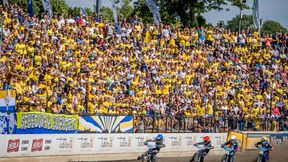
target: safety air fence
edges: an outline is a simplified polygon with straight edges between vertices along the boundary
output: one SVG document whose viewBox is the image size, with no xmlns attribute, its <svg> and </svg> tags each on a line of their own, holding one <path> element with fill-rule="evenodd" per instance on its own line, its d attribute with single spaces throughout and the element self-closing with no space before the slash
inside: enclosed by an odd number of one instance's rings
<svg viewBox="0 0 288 162">
<path fill-rule="evenodd" d="M 129 153 L 134 155 L 142 153 L 148 149 L 143 143 L 148 139 L 153 139 L 158 134 L 152 133 L 129 133 L 93 134 L 88 134 L 22 134 L 4 135 L 0 135 L 1 142 L 0 143 L 0 158 L 9 157 L 36 156 L 73 155 L 85 155 L 108 154 L 114 154 Z M 207 135 L 211 137 L 212 145 L 216 147 L 211 154 L 215 154 L 224 150 L 219 147 L 226 139 L 227 133 L 163 133 L 165 146 L 161 151 L 161 153 L 189 152 L 189 155 L 196 151 L 196 147 L 192 145 L 201 141 L 203 137 Z"/>
</svg>

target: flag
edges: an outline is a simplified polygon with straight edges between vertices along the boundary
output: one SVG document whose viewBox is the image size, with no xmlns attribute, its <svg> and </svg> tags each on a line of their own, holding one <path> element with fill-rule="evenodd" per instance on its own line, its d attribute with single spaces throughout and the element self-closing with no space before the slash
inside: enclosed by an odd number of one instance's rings
<svg viewBox="0 0 288 162">
<path fill-rule="evenodd" d="M 8 1 L 7 0 L 3 0 L 3 6 L 7 6 L 8 5 Z"/>
<path fill-rule="evenodd" d="M 153 16 L 153 18 L 154 24 L 158 26 L 161 22 L 161 18 L 160 14 L 159 9 L 153 0 L 145 0 L 145 2 Z"/>
<path fill-rule="evenodd" d="M 118 24 L 117 11 L 116 7 L 115 0 L 113 0 L 112 8 L 114 20 L 114 25 L 116 33 L 120 34 L 121 32 L 120 28 Z"/>
<path fill-rule="evenodd" d="M 99 0 L 96 0 L 96 12 L 97 16 L 96 19 L 98 23 L 100 20 L 99 10 L 100 6 Z"/>
<path fill-rule="evenodd" d="M 259 29 L 260 28 L 260 24 L 259 9 L 259 1 L 258 0 L 254 0 L 253 3 L 253 16 L 254 26 Z"/>
<path fill-rule="evenodd" d="M 87 14 L 86 10 L 82 7 L 80 7 L 80 14 L 83 16 L 87 16 Z"/>
<path fill-rule="evenodd" d="M 52 18 L 53 14 L 52 8 L 50 0 L 42 0 L 43 7 L 46 12 L 48 12 L 48 15 L 50 19 Z"/>
<path fill-rule="evenodd" d="M 34 15 L 33 9 L 33 5 L 32 0 L 28 0 L 28 13 L 30 17 L 33 17 Z"/>
</svg>

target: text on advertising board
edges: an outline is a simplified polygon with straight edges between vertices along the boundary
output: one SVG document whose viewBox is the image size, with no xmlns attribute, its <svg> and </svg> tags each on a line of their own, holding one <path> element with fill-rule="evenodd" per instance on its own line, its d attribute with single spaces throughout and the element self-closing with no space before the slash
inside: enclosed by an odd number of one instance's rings
<svg viewBox="0 0 288 162">
<path fill-rule="evenodd" d="M 43 143 L 43 139 L 34 139 L 32 143 L 31 151 L 34 152 L 38 151 L 42 151 Z"/>
<path fill-rule="evenodd" d="M 7 153 L 14 152 L 18 152 L 19 149 L 20 139 L 17 139 L 13 140 L 9 140 L 8 142 Z"/>
<path fill-rule="evenodd" d="M 66 116 L 59 116 L 43 113 L 33 113 L 25 114 L 21 113 L 23 114 L 17 114 L 18 123 L 17 128 L 25 129 L 34 128 L 42 128 L 54 130 L 70 131 L 77 130 L 76 122 L 77 124 L 77 122 L 75 118 L 73 118 Z"/>
</svg>

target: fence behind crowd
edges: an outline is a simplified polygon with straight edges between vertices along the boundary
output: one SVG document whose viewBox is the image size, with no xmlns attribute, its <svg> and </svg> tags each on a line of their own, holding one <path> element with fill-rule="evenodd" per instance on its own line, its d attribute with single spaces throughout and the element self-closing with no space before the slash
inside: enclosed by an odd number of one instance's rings
<svg viewBox="0 0 288 162">
<path fill-rule="evenodd" d="M 1 126 L 0 124 L 1 134 L 56 134 L 92 133 L 165 133 L 218 133 L 222 133 L 230 131 L 266 131 L 270 130 L 275 131 L 279 131 L 279 125 L 275 124 L 268 119 L 263 119 L 258 122 L 263 123 L 256 130 L 256 126 L 252 127 L 249 127 L 249 120 L 244 123 L 231 121 L 230 118 L 225 115 L 220 119 L 217 120 L 212 117 L 201 117 L 197 116 L 193 117 L 179 116 L 167 116 L 155 115 L 151 116 L 141 115 L 128 115 L 124 116 L 110 115 L 94 115 L 90 116 L 86 115 L 85 116 L 73 115 L 55 114 L 40 112 L 18 112 L 14 113 L 1 113 Z"/>
<path fill-rule="evenodd" d="M 2 90 L 0 93 L 0 134 L 29 134 L 76 133 L 155 133 L 159 132 L 172 133 L 196 132 L 201 133 L 218 133 L 232 131 L 283 131 L 287 130 L 287 117 L 276 116 L 254 118 L 250 117 L 244 119 L 224 111 L 217 111 L 217 115 L 191 116 L 183 114 L 173 114 L 169 113 L 165 114 L 151 113 L 148 115 L 139 115 L 135 114 L 127 115 L 111 115 L 107 114 L 87 115 L 79 115 L 55 114 L 40 112 L 16 112 L 16 94 L 14 90 Z"/>
<path fill-rule="evenodd" d="M 243 120 L 231 115 L 223 113 L 222 115 L 217 117 L 209 116 L 196 116 L 190 117 L 192 116 L 178 115 L 169 116 L 159 115 L 149 115 L 151 116 L 143 115 L 134 115 L 134 131 L 139 133 L 148 132 L 152 132 L 152 133 L 156 132 L 177 133 L 175 132 L 183 133 L 188 132 L 217 133 L 233 131 L 282 131 L 287 129 L 282 123 L 288 122 L 286 118 L 282 121 L 278 121 L 274 118 L 248 118 L 247 120 Z"/>
</svg>

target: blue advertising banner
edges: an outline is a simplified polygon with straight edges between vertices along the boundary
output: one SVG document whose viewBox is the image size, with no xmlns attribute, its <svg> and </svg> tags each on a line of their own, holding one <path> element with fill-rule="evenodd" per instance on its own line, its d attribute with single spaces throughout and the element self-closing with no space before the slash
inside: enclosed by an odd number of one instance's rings
<svg viewBox="0 0 288 162">
<path fill-rule="evenodd" d="M 102 133 L 133 133 L 133 116 L 83 116 L 79 117 L 79 131 Z"/>
<path fill-rule="evenodd" d="M 15 112 L 16 94 L 15 90 L 0 90 L 0 134 L 14 134 L 16 129 L 16 120 L 14 110 Z"/>
<path fill-rule="evenodd" d="M 16 113 L 17 119 L 17 125 L 16 134 L 58 134 L 71 133 L 69 134 L 77 133 L 78 127 L 78 116 L 76 115 L 53 114 L 48 113 L 36 112 L 18 112 L 20 113 Z"/>
<path fill-rule="evenodd" d="M 287 142 L 288 140 L 288 133 L 283 133 L 279 134 L 270 134 L 270 141 L 272 144 L 273 145 L 282 144 L 280 143 Z"/>
<path fill-rule="evenodd" d="M 0 134 L 14 134 L 16 129 L 16 121 L 15 114 L 12 112 L 7 112 L 9 113 L 4 112 L 0 112 Z"/>
</svg>

